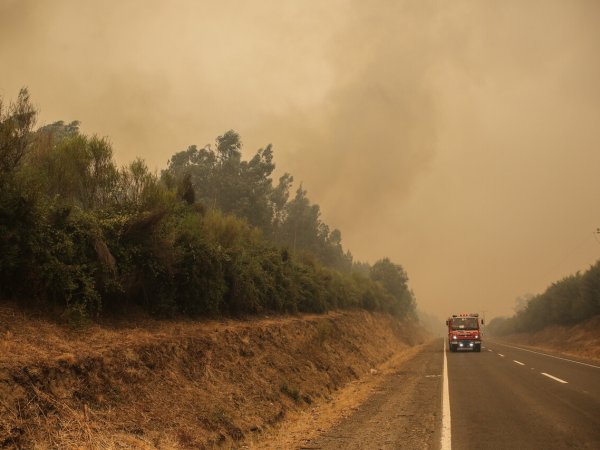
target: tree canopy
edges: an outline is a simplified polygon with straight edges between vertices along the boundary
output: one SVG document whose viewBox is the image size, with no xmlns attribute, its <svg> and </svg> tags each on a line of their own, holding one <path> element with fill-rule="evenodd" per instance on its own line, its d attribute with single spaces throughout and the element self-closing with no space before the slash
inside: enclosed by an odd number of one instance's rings
<svg viewBox="0 0 600 450">
<path fill-rule="evenodd" d="M 539 295 L 517 298 L 517 309 L 515 314 L 509 318 L 505 317 L 497 318 L 491 321 L 487 328 L 493 334 L 499 335 L 524 332 L 534 332 L 550 325 L 573 325 L 587 320 L 596 315 L 600 314 L 600 259 L 585 272 L 568 276 L 554 283 Z"/>
<path fill-rule="evenodd" d="M 233 129 L 216 138 L 214 146 L 192 147 L 174 154 L 160 176 L 150 171 L 143 159 L 138 158 L 121 168 L 116 165 L 110 140 L 81 133 L 78 122 L 59 121 L 34 130 L 36 114 L 26 90 L 21 91 L 16 101 L 7 105 L 0 101 L 0 298 L 12 298 L 20 303 L 53 309 L 61 307 L 68 322 L 80 324 L 107 313 L 121 314 L 137 308 L 160 317 L 179 315 L 191 316 L 253 314 L 264 310 L 287 312 L 322 312 L 332 308 L 363 308 L 387 311 L 400 317 L 414 312 L 414 297 L 407 287 L 407 277 L 402 267 L 385 259 L 372 266 L 353 262 L 351 253 L 342 249 L 342 234 L 322 221 L 319 206 L 311 202 L 301 184 L 290 199 L 293 177 L 285 172 L 273 183 L 274 162 L 272 145 L 257 150 L 247 161 L 242 158 L 242 141 Z"/>
</svg>

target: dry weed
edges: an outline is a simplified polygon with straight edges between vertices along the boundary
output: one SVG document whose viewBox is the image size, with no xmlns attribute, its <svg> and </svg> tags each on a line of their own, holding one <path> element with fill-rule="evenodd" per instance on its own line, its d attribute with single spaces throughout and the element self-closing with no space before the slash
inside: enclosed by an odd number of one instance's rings
<svg viewBox="0 0 600 450">
<path fill-rule="evenodd" d="M 299 417 L 331 397 L 332 393 L 378 366 L 399 350 L 407 347 L 406 340 L 415 333 L 388 316 L 361 312 L 338 312 L 325 315 L 255 319 L 245 321 L 161 322 L 149 321 L 132 326 L 94 326 L 83 332 L 74 332 L 3 306 L 0 310 L 0 332 L 4 338 L 0 343 L 0 440 L 21 448 L 114 449 L 239 448 L 252 442 L 286 418 Z"/>
</svg>

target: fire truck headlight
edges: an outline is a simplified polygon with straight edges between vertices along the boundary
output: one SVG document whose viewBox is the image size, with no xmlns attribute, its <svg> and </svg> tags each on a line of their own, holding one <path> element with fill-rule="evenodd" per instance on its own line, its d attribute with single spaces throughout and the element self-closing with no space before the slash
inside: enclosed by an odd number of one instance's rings
<svg viewBox="0 0 600 450">
<path fill-rule="evenodd" d="M 475 339 L 478 339 L 479 337 L 479 335 L 475 335 Z"/>
<path fill-rule="evenodd" d="M 457 336 L 455 335 L 451 338 L 455 340 L 457 339 Z"/>
</svg>

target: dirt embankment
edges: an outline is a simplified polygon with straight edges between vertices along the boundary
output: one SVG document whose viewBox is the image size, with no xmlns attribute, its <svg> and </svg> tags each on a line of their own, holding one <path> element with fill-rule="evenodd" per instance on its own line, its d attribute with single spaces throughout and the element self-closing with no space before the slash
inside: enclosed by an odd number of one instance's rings
<svg viewBox="0 0 600 450">
<path fill-rule="evenodd" d="M 555 352 L 591 360 L 600 361 L 600 314 L 583 323 L 573 326 L 549 326 L 535 333 L 529 334 L 524 333 L 501 337 L 502 340 L 537 348 L 548 351 Z"/>
<path fill-rule="evenodd" d="M 373 373 L 373 368 L 426 339 L 422 331 L 410 325 L 402 325 L 388 315 L 361 312 L 336 312 L 325 315 L 254 319 L 246 321 L 145 323 L 137 328 L 94 327 L 84 332 L 75 333 L 48 322 L 27 317 L 13 308 L 0 308 L 0 448 L 193 448 L 236 447 L 242 442 L 256 441 L 276 424 L 326 401 L 338 389 L 359 378 Z"/>
</svg>

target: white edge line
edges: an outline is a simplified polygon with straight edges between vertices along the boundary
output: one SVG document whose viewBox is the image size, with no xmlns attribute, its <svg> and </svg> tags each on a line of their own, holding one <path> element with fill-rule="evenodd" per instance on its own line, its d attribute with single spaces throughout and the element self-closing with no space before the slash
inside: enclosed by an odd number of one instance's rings
<svg viewBox="0 0 600 450">
<path fill-rule="evenodd" d="M 451 424 L 450 407 L 449 386 L 447 362 L 447 347 L 445 339 L 444 342 L 444 361 L 443 376 L 442 419 L 441 442 L 441 450 L 451 450 Z"/>
<path fill-rule="evenodd" d="M 553 358 L 570 362 L 586 366 L 595 368 L 600 369 L 600 366 L 598 366 L 569 359 L 551 355 L 531 350 L 519 347 L 499 343 L 495 341 L 493 341 L 497 344 L 507 347 L 514 348 L 525 351 L 545 356 Z"/>
<path fill-rule="evenodd" d="M 519 361 L 515 360 L 512 361 L 520 365 L 524 366 L 525 364 Z"/>
<path fill-rule="evenodd" d="M 565 384 L 569 383 L 566 381 L 561 379 L 546 373 L 542 372 L 541 374 L 552 379 L 561 383 Z"/>
</svg>

